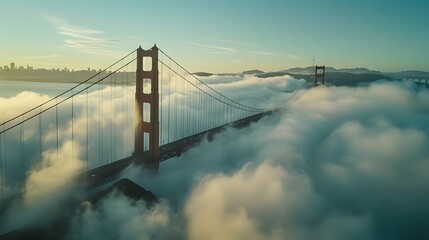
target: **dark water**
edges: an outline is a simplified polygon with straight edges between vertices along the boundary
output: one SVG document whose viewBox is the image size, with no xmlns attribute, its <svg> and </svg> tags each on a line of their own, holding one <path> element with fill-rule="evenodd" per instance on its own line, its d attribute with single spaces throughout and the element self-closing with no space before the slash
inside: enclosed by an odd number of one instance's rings
<svg viewBox="0 0 429 240">
<path fill-rule="evenodd" d="M 0 80 L 0 97 L 7 98 L 15 96 L 21 92 L 25 91 L 29 91 L 50 96 L 53 97 L 71 88 L 77 84 L 71 83 L 54 83 L 32 82 L 12 81 L 4 80 Z"/>
</svg>

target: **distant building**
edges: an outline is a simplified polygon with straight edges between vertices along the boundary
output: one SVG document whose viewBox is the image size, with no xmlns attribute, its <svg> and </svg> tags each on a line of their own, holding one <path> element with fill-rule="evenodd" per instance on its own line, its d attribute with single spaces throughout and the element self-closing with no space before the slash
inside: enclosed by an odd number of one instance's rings
<svg viewBox="0 0 429 240">
<path fill-rule="evenodd" d="M 13 63 L 10 63 L 10 68 L 11 70 L 15 70 L 15 63 L 11 62 Z"/>
<path fill-rule="evenodd" d="M 33 70 L 33 67 L 32 67 L 28 65 L 27 66 L 27 70 Z"/>
<path fill-rule="evenodd" d="M 4 70 L 9 70 L 9 67 L 6 65 L 4 65 Z"/>
</svg>

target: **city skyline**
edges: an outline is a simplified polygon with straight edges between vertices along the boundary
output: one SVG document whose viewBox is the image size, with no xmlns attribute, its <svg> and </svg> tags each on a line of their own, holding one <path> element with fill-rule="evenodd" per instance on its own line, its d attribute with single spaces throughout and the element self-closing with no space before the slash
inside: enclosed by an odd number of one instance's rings
<svg viewBox="0 0 429 240">
<path fill-rule="evenodd" d="M 13 61 L 8 65 L 0 65 L 0 71 L 18 72 L 22 70 L 23 71 L 44 71 L 67 72 L 80 72 L 84 71 L 89 72 L 100 72 L 104 69 L 97 69 L 89 67 L 80 69 L 69 68 L 66 66 L 54 68 L 35 68 L 27 63 L 25 66 L 21 65 L 16 65 Z M 403 71 L 395 72 L 383 72 L 376 69 L 371 69 L 359 67 L 343 68 L 335 68 L 335 66 L 326 66 L 327 68 L 331 68 L 335 70 L 342 70 L 346 71 L 355 69 L 356 70 L 361 70 L 363 74 L 363 72 L 372 72 L 389 73 L 412 72 L 420 72 L 423 74 L 429 74 L 429 72 L 423 71 L 413 70 L 411 69 Z M 266 72 L 258 69 L 247 69 L 247 70 L 236 72 L 195 72 L 198 76 L 198 73 L 203 74 L 207 73 L 216 75 L 217 74 L 223 75 L 224 74 L 240 74 L 240 73 L 257 71 Z M 270 71 L 273 72 L 282 72 L 290 70 L 295 70 L 296 68 L 301 69 L 306 69 L 311 67 L 315 67 L 314 65 L 312 66 L 292 67 L 288 69 L 284 69 L 276 71 Z M 128 72 L 134 72 L 133 70 Z M 110 70 L 106 72 L 111 72 Z"/>
<path fill-rule="evenodd" d="M 38 68 L 33 68 L 35 67 L 28 65 L 30 64 L 18 65 L 17 65 L 13 62 L 12 62 L 8 64 L 10 65 L 4 65 L 6 64 L 0 65 L 0 70 L 8 71 L 21 70 L 39 70 L 58 71 L 93 71 L 93 70 L 97 71 L 101 71 L 103 69 L 97 69 L 89 67 L 88 67 L 85 69 L 77 69 L 69 68 L 66 66 L 54 68 L 42 68 L 44 67 Z"/>
<path fill-rule="evenodd" d="M 98 0 L 89 2 L 79 1 L 57 3 L 53 1 L 45 0 L 35 2 L 27 0 L 2 3 L 1 16 L 3 22 L 14 23 L 5 25 L 0 43 L 0 62 L 14 62 L 18 66 L 32 65 L 36 68 L 54 69 L 66 67 L 72 69 L 103 68 L 140 46 L 146 49 L 156 44 L 192 71 L 223 72 L 239 72 L 252 69 L 260 69 L 264 71 L 276 71 L 290 68 L 311 66 L 314 58 L 316 63 L 338 68 L 361 67 L 387 72 L 410 70 L 429 71 L 428 40 L 429 17 L 426 12 L 429 3 L 418 0 L 405 2 L 399 1 L 372 1 L 346 2 L 333 0 L 321 2 L 281 1 L 260 2 L 256 1 L 201 1 L 196 3 L 191 1 L 172 2 L 162 1 L 153 2 L 127 1 L 119 3 L 106 3 Z"/>
</svg>

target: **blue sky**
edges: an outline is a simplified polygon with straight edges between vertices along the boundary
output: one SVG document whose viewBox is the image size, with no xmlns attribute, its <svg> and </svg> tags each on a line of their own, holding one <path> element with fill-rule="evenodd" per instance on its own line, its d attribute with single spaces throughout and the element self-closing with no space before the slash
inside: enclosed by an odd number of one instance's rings
<svg viewBox="0 0 429 240">
<path fill-rule="evenodd" d="M 84 69 L 88 67 L 103 68 L 139 46 L 149 49 L 154 43 L 191 71 L 234 72 L 252 69 L 260 69 L 268 71 L 285 69 L 298 66 L 310 66 L 314 57 L 317 63 L 337 67 L 365 67 L 382 71 L 419 70 L 429 71 L 429 2 L 420 0 L 398 1 L 373 0 L 351 1 L 328 0 L 324 1 L 273 0 L 259 1 L 218 0 L 182 1 L 150 0 L 133 1 L 69 0 L 18 0 L 1 2 L 0 15 L 3 30 L 0 39 L 0 65 L 6 65 L 13 61 L 18 65 L 30 64 L 35 67 Z"/>
</svg>

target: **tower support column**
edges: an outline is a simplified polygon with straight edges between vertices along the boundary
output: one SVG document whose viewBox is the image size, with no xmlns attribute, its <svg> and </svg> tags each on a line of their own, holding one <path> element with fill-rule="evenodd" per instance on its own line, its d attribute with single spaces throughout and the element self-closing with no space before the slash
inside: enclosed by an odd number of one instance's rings
<svg viewBox="0 0 429 240">
<path fill-rule="evenodd" d="M 158 90 L 159 86 L 158 80 L 159 76 L 158 65 L 158 48 L 155 46 L 148 50 L 143 50 L 140 46 L 137 50 L 136 88 L 135 99 L 136 103 L 135 120 L 135 153 L 136 161 L 144 163 L 146 166 L 157 169 L 159 166 L 160 157 L 159 136 L 159 94 Z M 145 146 L 148 146 L 148 155 L 144 153 Z M 145 69 L 145 65 L 151 68 L 149 69 Z"/>
</svg>

